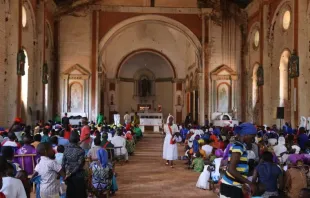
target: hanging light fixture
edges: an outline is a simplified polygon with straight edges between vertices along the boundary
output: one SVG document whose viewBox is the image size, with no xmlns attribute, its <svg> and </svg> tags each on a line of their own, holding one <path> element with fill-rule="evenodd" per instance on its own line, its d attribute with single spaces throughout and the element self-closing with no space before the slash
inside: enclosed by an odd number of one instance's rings
<svg viewBox="0 0 310 198">
<path fill-rule="evenodd" d="M 22 76 L 26 75 L 25 74 L 25 63 L 26 57 L 25 53 L 23 49 L 20 49 L 17 55 L 17 75 Z"/>
</svg>

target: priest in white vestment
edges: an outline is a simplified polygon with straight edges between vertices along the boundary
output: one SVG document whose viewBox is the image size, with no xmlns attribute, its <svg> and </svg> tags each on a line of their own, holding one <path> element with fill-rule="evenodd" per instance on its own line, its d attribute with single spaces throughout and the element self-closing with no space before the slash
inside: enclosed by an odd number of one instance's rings
<svg viewBox="0 0 310 198">
<path fill-rule="evenodd" d="M 114 124 L 117 126 L 121 125 L 120 124 L 120 114 L 116 113 L 118 114 L 114 114 Z"/>
<path fill-rule="evenodd" d="M 176 138 L 177 138 L 174 134 L 178 132 L 179 132 L 178 129 L 177 125 L 173 123 L 174 119 L 173 116 L 169 115 L 167 124 L 165 124 L 164 128 L 164 132 L 166 135 L 164 140 L 163 149 L 163 159 L 167 160 L 166 165 L 170 165 L 173 169 L 173 160 L 177 160 L 178 158 L 178 151 Z"/>
</svg>

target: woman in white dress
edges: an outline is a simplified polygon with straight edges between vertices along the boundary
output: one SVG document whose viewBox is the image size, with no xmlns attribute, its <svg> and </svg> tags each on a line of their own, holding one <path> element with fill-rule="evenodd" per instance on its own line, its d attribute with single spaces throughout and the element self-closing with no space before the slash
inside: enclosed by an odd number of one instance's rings
<svg viewBox="0 0 310 198">
<path fill-rule="evenodd" d="M 167 122 L 164 127 L 164 132 L 166 135 L 164 140 L 163 149 L 163 159 L 167 160 L 166 165 L 169 165 L 169 163 L 172 169 L 173 167 L 173 160 L 177 160 L 178 158 L 178 150 L 177 145 L 174 134 L 178 132 L 178 128 L 176 124 L 173 124 L 173 120 L 174 120 L 173 116 L 169 115 Z"/>
</svg>

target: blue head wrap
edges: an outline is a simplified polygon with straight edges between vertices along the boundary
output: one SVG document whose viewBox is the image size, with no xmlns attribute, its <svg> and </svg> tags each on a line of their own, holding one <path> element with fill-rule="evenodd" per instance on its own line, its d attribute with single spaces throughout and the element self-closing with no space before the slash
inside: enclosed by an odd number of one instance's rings
<svg viewBox="0 0 310 198">
<path fill-rule="evenodd" d="M 257 132 L 257 130 L 253 124 L 249 123 L 244 123 L 236 127 L 234 132 L 236 133 L 234 134 L 237 134 L 241 136 L 250 135 L 255 135 Z"/>
<path fill-rule="evenodd" d="M 102 166 L 103 167 L 105 168 L 107 166 L 108 162 L 108 155 L 107 151 L 102 148 L 97 151 L 97 156 L 99 161 Z"/>
<path fill-rule="evenodd" d="M 213 131 L 213 134 L 217 136 L 221 135 L 220 134 L 220 129 L 216 127 Z"/>
</svg>

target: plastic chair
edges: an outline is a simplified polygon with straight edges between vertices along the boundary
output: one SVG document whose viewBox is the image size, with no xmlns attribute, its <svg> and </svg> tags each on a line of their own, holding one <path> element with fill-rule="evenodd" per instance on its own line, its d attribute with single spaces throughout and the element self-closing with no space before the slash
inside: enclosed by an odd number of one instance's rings
<svg viewBox="0 0 310 198">
<path fill-rule="evenodd" d="M 114 147 L 115 154 L 114 157 L 116 161 L 116 162 L 120 162 L 121 166 L 125 160 L 125 154 L 122 154 L 122 147 Z"/>
</svg>

